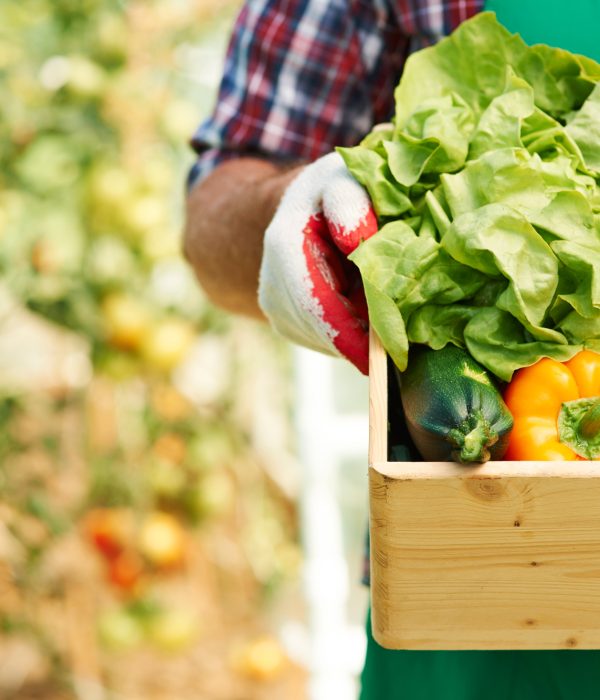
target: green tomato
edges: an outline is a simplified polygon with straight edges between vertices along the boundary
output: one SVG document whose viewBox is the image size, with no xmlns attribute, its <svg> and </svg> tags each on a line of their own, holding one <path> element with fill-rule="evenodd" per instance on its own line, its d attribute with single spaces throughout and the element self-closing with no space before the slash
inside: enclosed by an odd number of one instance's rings
<svg viewBox="0 0 600 700">
<path fill-rule="evenodd" d="M 74 55 L 69 57 L 69 71 L 67 85 L 70 92 L 74 95 L 80 98 L 85 99 L 97 98 L 102 94 L 106 86 L 106 75 L 102 68 L 96 63 L 81 55 Z"/>
<path fill-rule="evenodd" d="M 172 464 L 162 461 L 158 461 L 152 464 L 149 473 L 149 481 L 154 494 L 160 497 L 172 499 L 178 496 L 185 489 L 185 476 L 184 471 Z"/>
<path fill-rule="evenodd" d="M 110 235 L 104 235 L 93 241 L 88 251 L 87 258 L 87 271 L 93 281 L 99 284 L 105 284 L 117 282 L 124 283 L 132 279 L 135 274 L 136 262 L 131 250 L 117 237 Z"/>
<path fill-rule="evenodd" d="M 221 516 L 230 511 L 233 507 L 235 499 L 235 493 L 232 481 L 228 474 L 222 471 L 214 470 L 202 476 L 199 484 L 188 490 L 186 497 L 186 503 L 193 516 L 202 519 Z"/>
<path fill-rule="evenodd" d="M 116 609 L 103 614 L 99 620 L 98 629 L 101 642 L 109 651 L 127 651 L 135 649 L 143 642 L 144 636 L 144 630 L 140 623 L 134 616 L 123 610 Z"/>
<path fill-rule="evenodd" d="M 197 620 L 189 611 L 181 609 L 170 609 L 160 613 L 147 624 L 147 636 L 150 642 L 163 651 L 173 653 L 182 651 L 189 648 L 194 642 L 198 634 L 198 627 Z"/>
</svg>

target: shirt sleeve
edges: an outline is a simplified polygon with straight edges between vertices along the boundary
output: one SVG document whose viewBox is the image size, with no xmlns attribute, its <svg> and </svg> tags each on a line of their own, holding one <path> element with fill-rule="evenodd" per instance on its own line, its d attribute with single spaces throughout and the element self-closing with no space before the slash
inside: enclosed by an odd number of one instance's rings
<svg viewBox="0 0 600 700">
<path fill-rule="evenodd" d="M 354 145 L 378 122 L 388 120 L 392 115 L 393 91 L 409 48 L 409 39 L 400 29 L 385 0 L 248 0 L 236 21 L 226 56 L 224 72 L 214 112 L 199 128 L 191 141 L 198 156 L 187 181 L 190 186 L 207 174 L 218 163 L 228 158 L 252 155 L 283 160 L 313 160 L 339 145 Z"/>
</svg>

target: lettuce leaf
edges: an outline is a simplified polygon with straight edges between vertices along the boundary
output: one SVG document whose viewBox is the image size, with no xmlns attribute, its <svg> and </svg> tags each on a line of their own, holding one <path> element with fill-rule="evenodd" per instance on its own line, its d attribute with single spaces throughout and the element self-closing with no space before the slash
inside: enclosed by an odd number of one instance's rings
<svg viewBox="0 0 600 700">
<path fill-rule="evenodd" d="M 476 359 L 502 379 L 509 380 L 515 370 L 547 356 L 566 361 L 583 347 L 600 349 L 600 65 L 590 59 L 543 45 L 529 46 L 498 23 L 493 13 L 485 12 L 462 24 L 450 37 L 409 57 L 395 94 L 396 110 L 393 126 L 372 132 L 355 148 L 338 149 L 350 171 L 369 191 L 381 226 L 379 233 L 361 244 L 350 258 L 359 268 L 364 283 L 371 323 L 400 370 L 406 366 L 409 343 L 423 343 L 438 349 L 449 343 L 467 348 Z"/>
<path fill-rule="evenodd" d="M 575 113 L 567 125 L 565 130 L 570 135 L 580 148 L 584 161 L 588 168 L 600 175 L 600 82 L 594 89 L 579 111 Z"/>
</svg>

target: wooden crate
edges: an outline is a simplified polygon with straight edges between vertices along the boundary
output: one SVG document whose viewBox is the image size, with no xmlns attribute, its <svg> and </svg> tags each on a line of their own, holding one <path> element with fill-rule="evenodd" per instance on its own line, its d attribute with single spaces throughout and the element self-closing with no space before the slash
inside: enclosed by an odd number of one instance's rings
<svg viewBox="0 0 600 700">
<path fill-rule="evenodd" d="M 597 462 L 493 462 L 468 468 L 454 463 L 388 462 L 388 358 L 376 336 L 372 332 L 370 354 L 370 432 L 369 461 L 372 624 L 374 638 L 387 649 L 600 649 L 600 467 Z"/>
</svg>

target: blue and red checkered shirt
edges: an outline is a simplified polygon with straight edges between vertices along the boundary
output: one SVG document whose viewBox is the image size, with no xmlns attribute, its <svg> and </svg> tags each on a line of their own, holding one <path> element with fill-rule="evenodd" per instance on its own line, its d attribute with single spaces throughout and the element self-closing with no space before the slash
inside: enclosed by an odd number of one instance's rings
<svg viewBox="0 0 600 700">
<path fill-rule="evenodd" d="M 215 109 L 211 117 L 200 126 L 191 142 L 199 157 L 191 170 L 188 182 L 190 186 L 209 173 L 216 164 L 228 158 L 250 155 L 285 161 L 313 160 L 339 146 L 354 146 L 375 124 L 391 120 L 394 104 L 393 93 L 408 55 L 446 36 L 462 22 L 483 9 L 484 0 L 278 0 L 247 0 L 236 21 L 226 58 L 224 72 Z M 368 541 L 363 582 L 368 583 Z"/>
<path fill-rule="evenodd" d="M 228 49 L 223 76 L 214 113 L 199 128 L 191 141 L 199 157 L 190 172 L 189 184 L 193 184 L 225 158 L 249 155 L 286 160 L 313 160 L 339 146 L 355 145 L 377 123 L 389 120 L 393 112 L 393 90 L 399 79 L 406 58 L 410 53 L 433 43 L 453 30 L 463 21 L 483 9 L 483 0 L 267 0 L 247 0 L 236 21 Z"/>
</svg>

